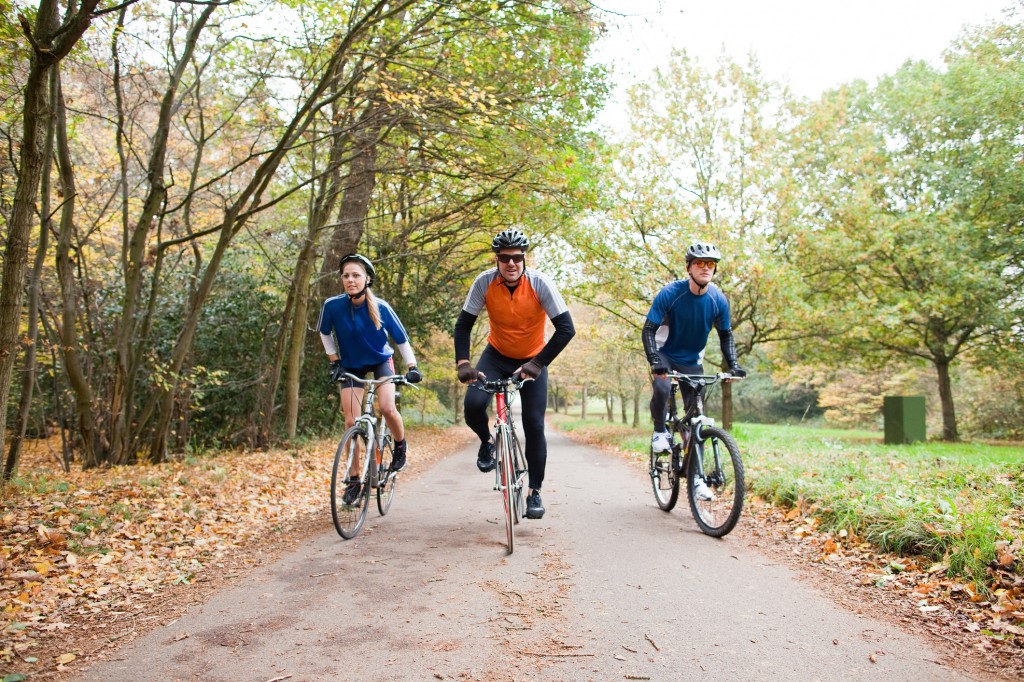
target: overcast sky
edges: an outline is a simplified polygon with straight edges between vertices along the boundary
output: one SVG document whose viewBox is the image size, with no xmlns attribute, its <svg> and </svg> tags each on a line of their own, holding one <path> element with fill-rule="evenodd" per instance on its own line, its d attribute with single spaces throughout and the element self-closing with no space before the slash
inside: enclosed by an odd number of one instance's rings
<svg viewBox="0 0 1024 682">
<path fill-rule="evenodd" d="M 592 4 L 602 9 L 610 33 L 598 44 L 597 59 L 614 67 L 616 90 L 600 122 L 615 129 L 625 122 L 622 106 L 624 89 L 637 80 L 647 79 L 658 64 L 665 62 L 672 47 L 683 48 L 709 69 L 723 49 L 741 62 L 750 51 L 758 55 L 765 77 L 788 84 L 797 95 L 814 98 L 825 89 L 860 78 L 870 81 L 895 70 L 908 59 L 925 59 L 938 64 L 942 53 L 967 25 L 978 25 L 1003 17 L 1002 10 L 1015 0 L 862 0 L 855 2 L 832 0 L 592 0 Z"/>
</svg>

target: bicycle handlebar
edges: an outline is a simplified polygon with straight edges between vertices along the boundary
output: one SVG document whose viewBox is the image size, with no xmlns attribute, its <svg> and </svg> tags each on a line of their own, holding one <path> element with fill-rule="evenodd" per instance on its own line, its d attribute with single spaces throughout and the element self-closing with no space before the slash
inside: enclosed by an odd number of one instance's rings
<svg viewBox="0 0 1024 682">
<path fill-rule="evenodd" d="M 736 380 L 740 380 L 742 377 L 736 377 L 730 373 L 725 372 L 712 375 L 690 374 L 686 374 L 673 371 L 669 371 L 666 375 L 668 378 L 686 382 L 692 385 L 702 385 L 711 386 L 721 381 Z"/>
<path fill-rule="evenodd" d="M 497 393 L 506 390 L 512 392 L 521 390 L 522 386 L 533 379 L 529 378 L 523 378 L 510 377 L 493 380 L 479 379 L 477 383 L 471 384 L 479 390 L 490 393 Z"/>
<path fill-rule="evenodd" d="M 405 375 L 393 375 L 376 379 L 366 379 L 358 377 L 350 373 L 346 372 L 339 375 L 337 381 L 347 379 L 365 386 L 367 385 L 378 386 L 387 383 L 404 384 L 414 388 L 420 388 L 407 380 Z"/>
</svg>

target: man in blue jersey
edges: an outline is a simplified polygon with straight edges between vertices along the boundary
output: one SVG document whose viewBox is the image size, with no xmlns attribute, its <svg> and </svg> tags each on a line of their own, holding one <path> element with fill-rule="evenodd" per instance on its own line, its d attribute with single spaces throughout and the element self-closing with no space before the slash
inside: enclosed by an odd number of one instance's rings
<svg viewBox="0 0 1024 682">
<path fill-rule="evenodd" d="M 340 268 L 345 293 L 325 300 L 318 325 L 324 348 L 331 362 L 331 380 L 338 381 L 346 372 L 362 378 L 371 372 L 376 379 L 396 374 L 393 359 L 394 351 L 387 341 L 391 336 L 408 368 L 405 378 L 413 384 L 422 379 L 407 333 L 393 308 L 373 294 L 370 288 L 375 277 L 375 268 L 370 260 L 360 254 L 348 254 L 340 260 Z M 396 405 L 394 384 L 384 383 L 377 390 L 378 403 L 383 417 L 395 439 L 392 464 L 392 470 L 401 471 L 406 465 L 407 446 L 402 418 Z M 341 395 L 347 430 L 361 412 L 363 389 L 350 379 L 342 379 Z M 358 497 L 360 490 L 358 457 L 350 471 L 343 500 L 349 504 Z"/>
<path fill-rule="evenodd" d="M 738 365 L 735 345 L 731 328 L 729 303 L 721 290 L 711 282 L 722 254 L 715 245 L 699 242 L 688 246 L 685 258 L 689 278 L 670 283 L 657 294 L 647 315 L 642 332 L 643 347 L 652 371 L 652 397 L 650 406 L 654 429 L 651 448 L 656 452 L 670 452 L 670 437 L 665 424 L 667 402 L 672 384 L 666 375 L 669 370 L 689 374 L 704 374 L 702 363 L 711 328 L 717 329 L 723 356 L 733 376 L 744 377 L 747 373 Z M 683 386 L 683 398 L 686 405 L 695 397 L 689 387 Z M 663 339 L 659 329 L 667 329 L 667 337 Z"/>
</svg>

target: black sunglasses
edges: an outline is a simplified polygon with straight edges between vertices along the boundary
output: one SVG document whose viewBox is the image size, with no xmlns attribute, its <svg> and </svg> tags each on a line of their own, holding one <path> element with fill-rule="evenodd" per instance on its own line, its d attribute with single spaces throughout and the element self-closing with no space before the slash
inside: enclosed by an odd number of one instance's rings
<svg viewBox="0 0 1024 682">
<path fill-rule="evenodd" d="M 497 258 L 500 263 L 507 264 L 513 262 L 518 264 L 524 262 L 525 258 L 525 254 L 497 254 Z"/>
</svg>

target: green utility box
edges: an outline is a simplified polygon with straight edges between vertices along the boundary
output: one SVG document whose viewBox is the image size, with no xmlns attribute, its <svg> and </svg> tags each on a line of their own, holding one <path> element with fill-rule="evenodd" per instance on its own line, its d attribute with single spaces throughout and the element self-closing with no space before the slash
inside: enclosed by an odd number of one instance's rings
<svg viewBox="0 0 1024 682">
<path fill-rule="evenodd" d="M 925 411 L 925 396 L 885 396 L 883 405 L 884 423 L 884 444 L 906 444 L 926 440 Z"/>
</svg>

